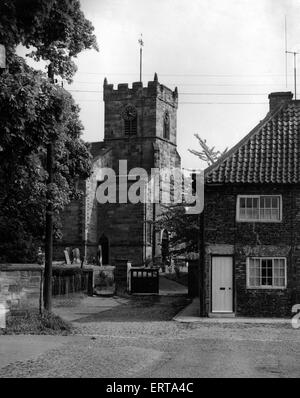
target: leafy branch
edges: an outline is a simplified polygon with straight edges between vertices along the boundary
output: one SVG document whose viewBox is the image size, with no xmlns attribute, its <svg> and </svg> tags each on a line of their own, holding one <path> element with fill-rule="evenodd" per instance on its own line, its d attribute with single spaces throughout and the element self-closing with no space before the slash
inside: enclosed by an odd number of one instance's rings
<svg viewBox="0 0 300 398">
<path fill-rule="evenodd" d="M 227 152 L 228 148 L 227 148 L 223 151 L 216 150 L 214 146 L 213 147 L 209 147 L 209 146 L 206 139 L 202 139 L 199 135 L 200 134 L 194 134 L 194 135 L 197 139 L 201 149 L 199 150 L 189 149 L 189 152 L 196 156 L 203 161 L 207 163 L 208 167 L 209 166 L 215 163 L 220 157 L 224 156 Z"/>
</svg>

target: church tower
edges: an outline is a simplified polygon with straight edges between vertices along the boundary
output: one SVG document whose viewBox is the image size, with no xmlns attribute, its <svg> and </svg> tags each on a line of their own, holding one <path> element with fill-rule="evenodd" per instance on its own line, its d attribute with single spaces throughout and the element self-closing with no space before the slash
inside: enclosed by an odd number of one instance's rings
<svg viewBox="0 0 300 398">
<path fill-rule="evenodd" d="M 147 87 L 143 87 L 143 83 L 139 82 L 133 83 L 132 88 L 128 88 L 128 84 L 119 84 L 117 89 L 115 90 L 112 84 L 108 84 L 105 78 L 103 87 L 105 107 L 105 126 L 104 141 L 112 146 L 116 162 L 119 159 L 127 159 L 129 168 L 136 167 L 144 167 L 147 171 L 154 167 L 153 143 L 157 143 L 160 147 L 166 151 L 165 155 L 167 163 L 175 160 L 174 155 L 176 151 L 177 129 L 177 117 L 178 97 L 177 88 L 173 91 L 158 82 L 157 74 L 155 74 L 154 81 L 150 81 Z"/>
<path fill-rule="evenodd" d="M 151 203 L 131 203 L 125 200 L 120 204 L 117 191 L 117 203 L 98 203 L 96 192 L 101 184 L 105 182 L 101 173 L 104 168 L 114 169 L 118 182 L 119 174 L 119 161 L 127 160 L 127 172 L 134 168 L 143 168 L 150 177 L 152 168 L 180 168 L 180 157 L 177 151 L 177 117 L 178 97 L 177 88 L 173 91 L 158 82 L 156 73 L 153 81 L 148 82 L 147 87 L 143 87 L 142 82 L 133 83 L 130 89 L 127 84 L 119 84 L 116 89 L 104 79 L 103 96 L 105 104 L 105 118 L 104 141 L 91 143 L 90 151 L 93 157 L 91 178 L 80 182 L 84 195 L 83 199 L 73 201 L 67 206 L 62 215 L 62 240 L 55 242 L 55 259 L 61 259 L 65 247 L 80 248 L 82 255 L 88 262 L 95 261 L 100 245 L 102 250 L 102 263 L 116 266 L 117 280 L 126 279 L 126 262 L 130 261 L 134 266 L 143 266 L 145 262 L 163 258 L 162 247 L 167 247 L 168 231 L 154 231 L 153 222 L 161 211 L 160 205 Z"/>
<path fill-rule="evenodd" d="M 133 168 L 138 167 L 145 169 L 150 176 L 151 168 L 165 168 L 180 167 L 180 157 L 177 151 L 177 118 L 178 96 L 177 88 L 173 91 L 158 82 L 157 73 L 152 81 L 148 82 L 147 87 L 143 87 L 143 82 L 134 82 L 131 89 L 127 84 L 118 84 L 117 89 L 105 79 L 103 89 L 103 97 L 105 104 L 105 123 L 104 142 L 106 146 L 111 148 L 112 167 L 118 175 L 119 160 L 127 160 L 128 171 Z M 115 204 L 98 204 L 98 214 L 99 238 L 104 237 L 109 240 L 109 260 L 111 264 L 119 260 L 129 260 L 134 265 L 143 265 L 147 259 L 152 259 L 160 255 L 160 246 L 161 232 L 154 232 L 152 222 L 160 211 L 158 204 L 128 203 L 119 203 Z"/>
</svg>

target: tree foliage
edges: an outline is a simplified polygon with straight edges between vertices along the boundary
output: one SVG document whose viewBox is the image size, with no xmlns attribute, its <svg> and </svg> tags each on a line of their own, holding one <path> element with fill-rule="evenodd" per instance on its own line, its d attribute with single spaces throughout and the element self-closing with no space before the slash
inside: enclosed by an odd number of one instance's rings
<svg viewBox="0 0 300 398">
<path fill-rule="evenodd" d="M 18 44 L 36 47 L 31 54 L 35 59 L 49 60 L 54 65 L 55 73 L 70 80 L 75 70 L 72 58 L 84 49 L 96 46 L 90 22 L 85 19 L 80 9 L 78 1 L 67 0 L 53 1 L 37 0 L 29 1 L 12 0 L 8 1 L 2 0 L 0 4 L 0 43 L 5 45 L 8 56 L 8 68 L 0 74 L 0 181 L 1 185 L 0 196 L 0 261 L 34 261 L 37 247 L 43 242 L 45 214 L 47 200 L 53 203 L 55 215 L 55 231 L 59 236 L 59 212 L 72 199 L 82 194 L 78 187 L 78 180 L 87 178 L 91 171 L 91 156 L 87 146 L 80 137 L 83 129 L 79 116 L 79 108 L 66 90 L 49 82 L 46 74 L 29 67 L 23 58 L 16 56 L 15 49 Z M 50 187 L 47 183 L 46 156 L 46 146 L 50 141 L 54 143 L 54 180 Z"/>
<path fill-rule="evenodd" d="M 53 68 L 54 74 L 66 79 L 70 82 L 77 68 L 73 60 L 79 53 L 86 49 L 98 49 L 91 22 L 86 19 L 80 8 L 80 4 L 79 0 L 0 0 L 0 43 L 5 44 L 7 49 L 8 63 L 17 45 L 21 44 L 33 50 L 27 55 L 38 61 L 42 60 L 50 62 Z"/>
<path fill-rule="evenodd" d="M 155 228 L 158 230 L 166 229 L 169 233 L 170 255 L 185 255 L 188 257 L 199 252 L 199 235 L 200 233 L 199 214 L 187 215 L 185 210 L 186 204 L 181 202 L 181 204 L 177 204 L 166 206 L 163 212 L 155 223 Z M 199 150 L 189 149 L 189 151 L 196 156 L 208 166 L 212 165 L 219 159 L 226 154 L 227 150 L 221 151 L 215 149 L 215 147 L 210 147 L 205 139 L 202 139 L 199 134 L 195 134 L 196 137 L 200 146 Z M 193 184 L 191 180 L 189 184 Z"/>
<path fill-rule="evenodd" d="M 178 204 L 176 205 L 172 205 L 166 206 L 163 212 L 155 223 L 155 228 L 158 230 L 167 230 L 169 235 L 169 249 L 171 256 L 184 255 L 188 256 L 192 253 L 197 253 L 199 244 L 198 239 L 200 230 L 197 215 L 187 215 L 183 204 Z"/>
<path fill-rule="evenodd" d="M 194 134 L 194 135 L 197 139 L 200 146 L 200 150 L 190 149 L 189 148 L 189 152 L 196 156 L 201 160 L 203 161 L 209 166 L 216 162 L 219 158 L 226 154 L 228 148 L 227 148 L 223 151 L 216 150 L 215 147 L 210 147 L 207 143 L 206 139 L 202 139 L 199 135 L 200 134 Z"/>
</svg>

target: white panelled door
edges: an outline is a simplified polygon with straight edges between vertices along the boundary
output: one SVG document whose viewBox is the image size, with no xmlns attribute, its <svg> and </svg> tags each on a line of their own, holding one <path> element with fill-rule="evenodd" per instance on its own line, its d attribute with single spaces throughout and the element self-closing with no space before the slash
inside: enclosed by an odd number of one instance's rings
<svg viewBox="0 0 300 398">
<path fill-rule="evenodd" d="M 229 313 L 233 312 L 233 257 L 217 257 L 212 257 L 212 312 L 218 312 Z"/>
</svg>

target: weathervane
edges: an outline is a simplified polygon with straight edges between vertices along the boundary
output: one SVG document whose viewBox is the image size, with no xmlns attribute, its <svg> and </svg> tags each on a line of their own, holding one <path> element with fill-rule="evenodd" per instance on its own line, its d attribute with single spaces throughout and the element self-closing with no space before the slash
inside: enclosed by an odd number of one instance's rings
<svg viewBox="0 0 300 398">
<path fill-rule="evenodd" d="M 143 38 L 142 39 L 142 34 L 141 32 L 141 36 L 139 40 L 138 41 L 140 45 L 140 82 L 142 82 L 142 53 L 143 49 L 142 49 L 144 45 Z"/>
</svg>

